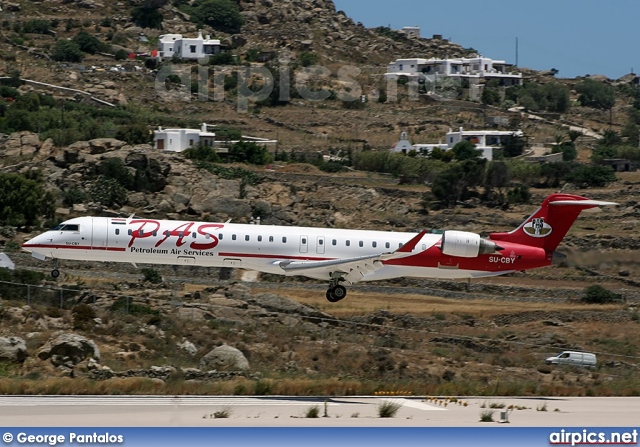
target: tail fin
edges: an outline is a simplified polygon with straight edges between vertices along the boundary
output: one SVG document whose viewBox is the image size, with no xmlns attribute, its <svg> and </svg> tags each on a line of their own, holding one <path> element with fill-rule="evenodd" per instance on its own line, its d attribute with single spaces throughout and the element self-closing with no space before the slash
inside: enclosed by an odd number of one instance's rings
<svg viewBox="0 0 640 447">
<path fill-rule="evenodd" d="M 503 241 L 542 248 L 551 252 L 555 250 L 577 218 L 581 211 L 603 205 L 617 205 L 616 203 L 591 200 L 581 196 L 565 194 L 552 194 L 546 198 L 537 210 L 516 229 L 507 233 L 490 233 L 490 239 L 496 241 Z"/>
</svg>

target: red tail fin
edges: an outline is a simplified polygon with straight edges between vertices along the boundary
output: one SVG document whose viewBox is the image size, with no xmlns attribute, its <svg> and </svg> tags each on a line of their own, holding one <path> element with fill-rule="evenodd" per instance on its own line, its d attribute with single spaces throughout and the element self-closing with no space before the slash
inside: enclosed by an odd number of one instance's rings
<svg viewBox="0 0 640 447">
<path fill-rule="evenodd" d="M 616 205 L 616 203 L 590 200 L 581 196 L 565 194 L 552 194 L 545 199 L 539 208 L 516 229 L 507 233 L 490 233 L 490 239 L 496 241 L 503 241 L 543 248 L 547 251 L 554 251 L 560 243 L 582 210 L 593 208 L 602 205 Z"/>
</svg>

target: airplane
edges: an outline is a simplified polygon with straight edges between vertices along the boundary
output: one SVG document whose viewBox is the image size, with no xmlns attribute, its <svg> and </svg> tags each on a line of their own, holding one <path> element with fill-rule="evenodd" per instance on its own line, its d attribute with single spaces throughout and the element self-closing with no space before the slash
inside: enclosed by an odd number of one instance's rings
<svg viewBox="0 0 640 447">
<path fill-rule="evenodd" d="M 301 275 L 330 282 L 325 298 L 334 303 L 346 298 L 347 290 L 341 283 L 354 284 L 361 281 L 383 280 L 407 276 L 422 278 L 475 278 L 502 275 L 551 265 L 556 257 L 556 249 L 582 210 L 616 203 L 592 200 L 581 196 L 566 194 L 551 194 L 542 203 L 539 208 L 518 227 L 512 231 L 490 233 L 487 238 L 472 232 L 447 230 L 438 235 L 424 231 L 413 233 L 263 225 L 160 220 L 145 218 L 78 217 L 66 221 L 24 243 L 21 248 L 40 260 L 53 259 L 54 265 L 51 276 L 59 277 L 58 260 L 103 261 L 137 263 L 241 268 L 288 276 Z"/>
</svg>

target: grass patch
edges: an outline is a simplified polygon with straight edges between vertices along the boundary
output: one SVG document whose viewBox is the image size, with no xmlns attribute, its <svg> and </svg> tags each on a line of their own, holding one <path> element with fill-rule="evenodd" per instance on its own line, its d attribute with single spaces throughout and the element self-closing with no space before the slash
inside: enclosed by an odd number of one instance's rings
<svg viewBox="0 0 640 447">
<path fill-rule="evenodd" d="M 494 412 L 493 410 L 485 409 L 480 414 L 480 422 L 494 422 L 493 418 Z"/>
<path fill-rule="evenodd" d="M 380 418 L 393 418 L 402 406 L 402 403 L 396 401 L 386 400 L 381 402 L 378 406 L 378 414 Z"/>
<path fill-rule="evenodd" d="M 305 413 L 305 418 L 319 418 L 320 408 L 316 405 L 313 406 L 308 408 Z"/>
</svg>

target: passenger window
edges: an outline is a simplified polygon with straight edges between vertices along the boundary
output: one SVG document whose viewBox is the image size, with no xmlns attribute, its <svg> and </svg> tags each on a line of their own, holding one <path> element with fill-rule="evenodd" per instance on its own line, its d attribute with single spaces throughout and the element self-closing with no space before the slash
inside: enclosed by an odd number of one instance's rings
<svg viewBox="0 0 640 447">
<path fill-rule="evenodd" d="M 372 247 L 375 248 L 377 247 L 377 242 L 373 241 L 375 242 L 372 242 Z"/>
<path fill-rule="evenodd" d="M 207 240 L 210 239 L 211 236 L 208 234 L 207 233 L 205 237 Z"/>
<path fill-rule="evenodd" d="M 218 237 L 219 240 L 223 240 L 223 235 L 221 232 Z M 207 239 L 209 239 L 209 235 L 207 233 Z"/>
<path fill-rule="evenodd" d="M 285 237 L 283 237 L 282 240 L 283 243 L 286 243 L 287 242 L 287 238 Z"/>
<path fill-rule="evenodd" d="M 398 247 L 401 248 L 402 248 L 404 244 L 403 243 L 399 243 Z"/>
<path fill-rule="evenodd" d="M 128 231 L 128 235 L 131 236 L 132 234 L 132 229 L 129 229 Z"/>
<path fill-rule="evenodd" d="M 303 244 L 307 244 L 307 240 L 306 238 L 302 238 L 301 243 Z"/>
<path fill-rule="evenodd" d="M 144 234 L 143 230 L 141 228 L 139 231 L 139 236 L 141 236 L 141 238 Z"/>
<path fill-rule="evenodd" d="M 192 234 L 192 238 L 195 239 L 197 238 L 197 236 L 196 232 L 193 232 Z"/>
<path fill-rule="evenodd" d="M 157 235 L 157 230 L 154 230 L 152 234 L 153 234 L 154 237 L 158 236 Z"/>
<path fill-rule="evenodd" d="M 427 248 L 426 244 L 422 244 L 422 249 L 424 252 Z"/>
<path fill-rule="evenodd" d="M 262 236 L 258 236 L 258 242 L 262 242 L 263 239 Z"/>
<path fill-rule="evenodd" d="M 269 242 L 274 242 L 274 237 L 272 236 L 269 237 Z"/>
<path fill-rule="evenodd" d="M 115 234 L 118 235 L 120 234 L 120 230 L 119 229 L 115 229 Z"/>
<path fill-rule="evenodd" d="M 364 246 L 364 242 L 363 241 L 359 241 L 359 246 L 362 247 Z"/>
<path fill-rule="evenodd" d="M 164 234 L 166 237 L 170 237 L 170 231 L 168 230 L 167 229 L 164 233 Z"/>
<path fill-rule="evenodd" d="M 390 247 L 390 243 L 388 242 L 386 242 L 385 246 L 388 250 Z"/>
<path fill-rule="evenodd" d="M 183 238 L 184 237 L 184 233 L 185 232 L 181 231 L 179 233 L 179 238 Z"/>
<path fill-rule="evenodd" d="M 349 247 L 350 246 L 350 242 L 348 239 L 346 242 L 346 246 Z"/>
<path fill-rule="evenodd" d="M 248 235 L 245 236 L 245 241 L 249 241 L 250 240 L 250 236 Z"/>
<path fill-rule="evenodd" d="M 232 236 L 232 240 L 234 240 L 234 242 L 237 238 L 237 237 L 234 233 Z"/>
<path fill-rule="evenodd" d="M 324 245 L 324 240 L 320 239 L 318 242 L 320 246 Z"/>
<path fill-rule="evenodd" d="M 333 239 L 332 244 L 334 246 L 338 245 L 337 244 L 337 240 L 335 239 Z"/>
</svg>

